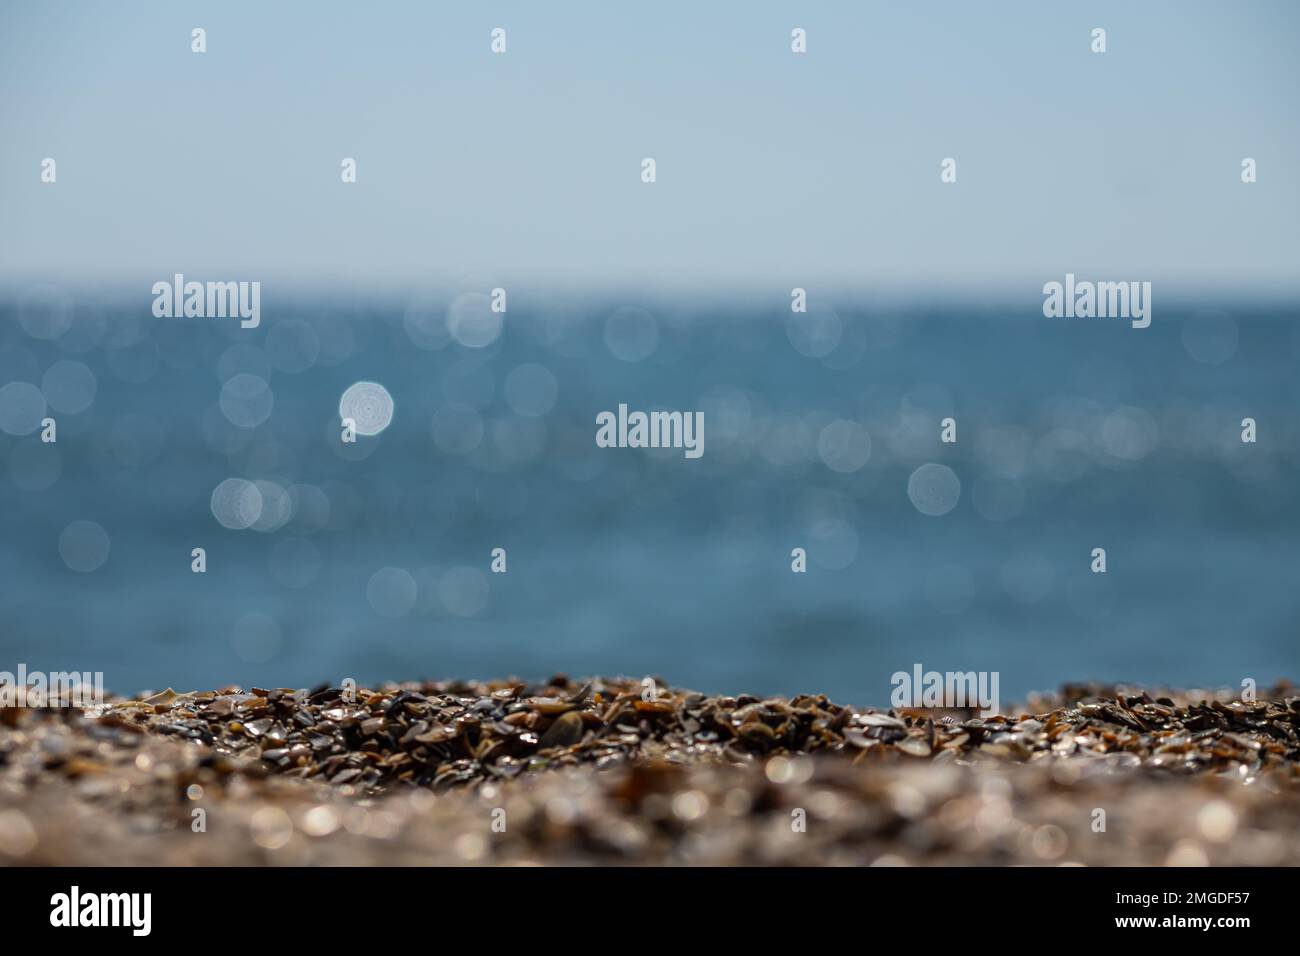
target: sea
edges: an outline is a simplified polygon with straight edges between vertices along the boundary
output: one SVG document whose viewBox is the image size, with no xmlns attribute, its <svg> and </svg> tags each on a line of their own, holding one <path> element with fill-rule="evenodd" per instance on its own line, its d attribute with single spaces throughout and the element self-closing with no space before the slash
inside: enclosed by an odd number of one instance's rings
<svg viewBox="0 0 1300 956">
<path fill-rule="evenodd" d="M 803 313 L 783 288 L 742 295 L 431 287 L 383 293 L 263 291 L 256 328 L 236 317 L 156 317 L 148 283 L 127 292 L 45 284 L 13 289 L 0 298 L 0 670 L 98 671 L 117 693 L 413 679 L 630 675 L 713 693 L 824 694 L 839 702 L 887 706 L 895 672 L 997 672 L 1003 701 L 1085 680 L 1232 689 L 1300 674 L 1300 306 L 1224 295 L 1180 302 L 1155 300 L 1148 329 L 1121 319 L 1044 317 L 1039 288 L 964 297 L 811 291 Z M 597 447 L 597 415 L 627 409 L 703 413 L 703 450 Z M 344 441 L 344 400 L 361 432 Z"/>
</svg>

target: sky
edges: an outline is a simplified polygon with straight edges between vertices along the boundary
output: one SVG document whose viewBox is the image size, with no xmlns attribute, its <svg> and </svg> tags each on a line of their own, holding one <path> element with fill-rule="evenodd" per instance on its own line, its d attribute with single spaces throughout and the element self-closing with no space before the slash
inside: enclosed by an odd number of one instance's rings
<svg viewBox="0 0 1300 956">
<path fill-rule="evenodd" d="M 751 287 L 766 282 L 996 287 L 1077 275 L 1299 292 L 1300 6 L 1293 2 L 995 3 L 776 3 L 770 2 L 266 3 L 3 3 L 0 13 L 0 282 L 152 281 L 181 271 L 193 277 L 392 286 L 427 281 Z M 1257 160 L 1258 183 L 1240 182 L 1241 158 Z M 790 52 L 792 28 L 807 30 L 807 54 Z M 207 53 L 191 53 L 191 28 L 207 30 Z M 957 159 L 957 183 L 940 183 L 940 162 Z M 358 182 L 339 181 L 344 157 L 357 159 Z M 507 53 L 490 52 L 492 28 L 506 29 Z M 1090 51 L 1092 28 L 1107 30 L 1107 53 Z M 57 183 L 41 183 L 41 161 L 57 160 Z M 656 159 L 657 182 L 641 182 L 642 158 Z"/>
</svg>

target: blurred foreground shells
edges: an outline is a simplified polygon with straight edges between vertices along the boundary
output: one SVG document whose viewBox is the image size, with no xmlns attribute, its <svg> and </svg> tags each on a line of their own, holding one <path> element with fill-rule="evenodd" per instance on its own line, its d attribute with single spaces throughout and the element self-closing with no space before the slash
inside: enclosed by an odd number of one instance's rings
<svg viewBox="0 0 1300 956">
<path fill-rule="evenodd" d="M 410 683 L 355 690 L 236 689 L 115 699 L 85 715 L 73 709 L 0 710 L 0 863 L 562 863 L 585 862 L 856 864 L 994 863 L 1179 865 L 1300 863 L 1300 695 L 1284 684 L 1247 703 L 1202 691 L 1154 693 L 1120 687 L 1068 686 L 1056 695 L 1031 698 L 1024 713 L 983 717 L 962 712 L 878 711 L 836 705 L 820 695 L 775 698 L 712 696 L 664 688 L 646 694 L 639 679 L 596 679 L 580 684 L 558 675 L 539 687 L 520 681 Z"/>
</svg>

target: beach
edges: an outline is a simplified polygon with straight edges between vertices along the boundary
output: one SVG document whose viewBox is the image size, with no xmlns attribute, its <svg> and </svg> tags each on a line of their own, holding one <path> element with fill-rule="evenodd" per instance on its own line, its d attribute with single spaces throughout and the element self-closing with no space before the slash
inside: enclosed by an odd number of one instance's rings
<svg viewBox="0 0 1300 956">
<path fill-rule="evenodd" d="M 0 712 L 0 862 L 27 865 L 987 865 L 1294 865 L 1300 862 L 1300 691 L 1285 682 L 1242 702 L 1222 693 L 1069 685 L 994 716 L 841 706 L 821 696 L 774 698 L 708 696 L 672 688 L 655 679 L 555 677 L 548 681 L 432 682 L 299 690 L 225 687 L 219 691 L 113 698 L 91 709 L 9 707 Z"/>
</svg>

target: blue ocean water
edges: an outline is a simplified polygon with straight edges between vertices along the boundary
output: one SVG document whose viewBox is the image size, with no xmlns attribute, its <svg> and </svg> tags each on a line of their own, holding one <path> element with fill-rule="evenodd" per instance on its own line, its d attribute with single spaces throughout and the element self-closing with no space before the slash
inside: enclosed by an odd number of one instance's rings
<svg viewBox="0 0 1300 956">
<path fill-rule="evenodd" d="M 154 319 L 148 298 L 36 288 L 11 295 L 0 311 L 0 669 L 103 671 L 111 689 L 289 686 L 425 677 L 625 673 L 715 692 L 818 693 L 861 704 L 885 704 L 895 670 L 997 670 L 1004 700 L 1081 678 L 1201 686 L 1300 675 L 1299 327 L 1295 304 L 1157 303 L 1151 328 L 1134 330 L 1125 319 L 1044 319 L 1037 287 L 1001 300 L 924 305 L 863 295 L 815 296 L 808 315 L 791 314 L 785 289 L 752 299 L 512 292 L 505 315 L 487 312 L 485 290 L 433 289 L 402 297 L 286 297 L 267 289 L 257 329 L 230 319 Z M 595 416 L 618 407 L 704 411 L 706 452 L 596 448 Z M 340 442 L 339 397 L 355 381 L 379 382 L 394 400 L 390 426 L 349 446 Z M 225 528 L 214 512 L 213 491 L 230 478 L 258 483 L 252 528 Z M 57 424 L 57 443 L 39 441 L 37 391 Z M 808 572 L 791 573 L 794 547 L 808 549 Z M 506 549 L 507 573 L 489 571 L 493 548 Z M 941 420 L 955 419 L 957 442 L 940 442 Z M 1243 418 L 1257 421 L 1258 441 L 1241 442 Z M 207 572 L 192 572 L 192 549 L 205 548 Z M 1089 570 L 1097 547 L 1106 549 L 1106 574 Z"/>
</svg>

